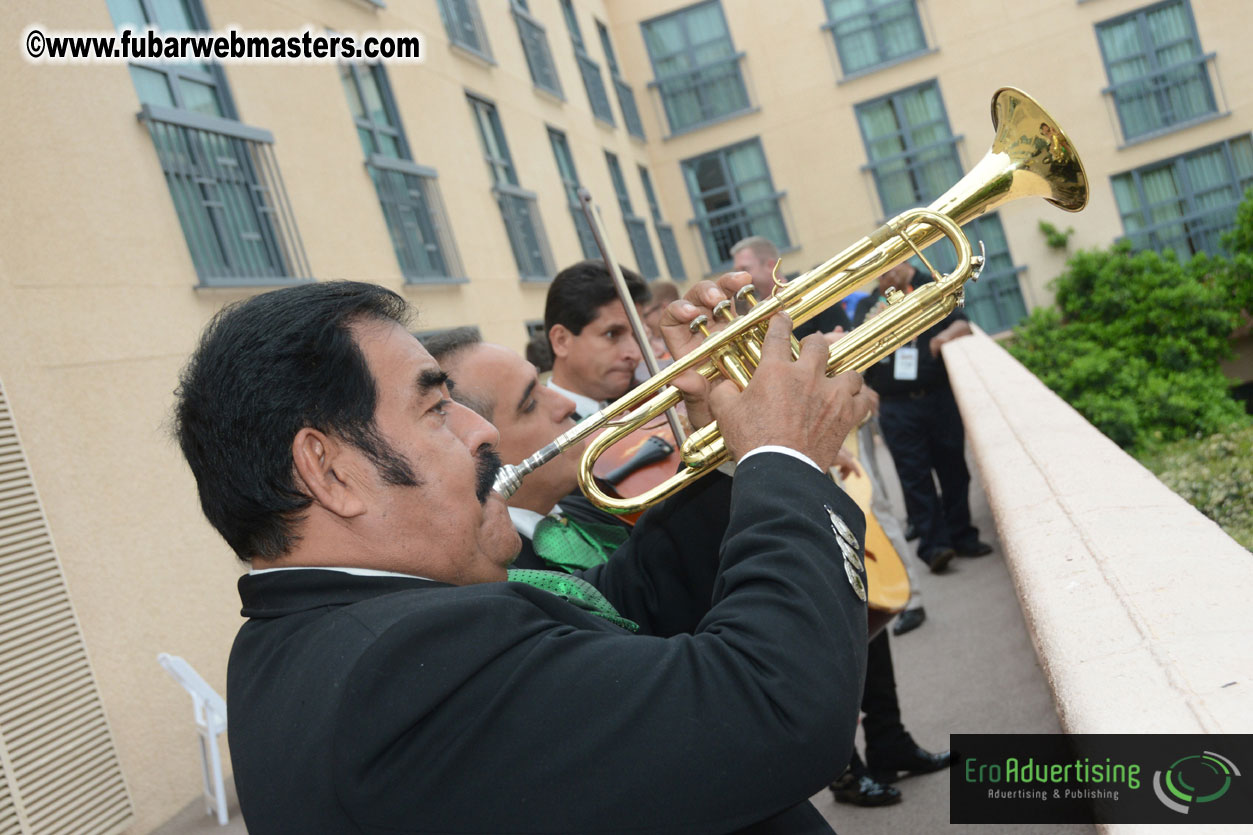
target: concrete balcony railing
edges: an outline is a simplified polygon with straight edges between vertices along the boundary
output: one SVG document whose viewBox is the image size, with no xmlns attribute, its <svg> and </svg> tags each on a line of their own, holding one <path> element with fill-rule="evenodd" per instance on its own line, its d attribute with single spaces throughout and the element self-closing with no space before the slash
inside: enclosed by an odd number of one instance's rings
<svg viewBox="0 0 1253 835">
<path fill-rule="evenodd" d="M 1253 556 L 1092 426 L 987 336 L 980 332 L 944 346 L 945 359 L 1023 613 L 1064 730 L 1069 733 L 1243 733 L 1253 727 L 1253 647 L 1248 622 L 1249 600 L 1253 598 Z"/>
</svg>

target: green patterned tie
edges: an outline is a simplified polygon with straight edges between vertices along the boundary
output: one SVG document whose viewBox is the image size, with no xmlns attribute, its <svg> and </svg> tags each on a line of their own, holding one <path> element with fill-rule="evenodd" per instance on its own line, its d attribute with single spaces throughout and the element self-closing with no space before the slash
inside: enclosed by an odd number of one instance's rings
<svg viewBox="0 0 1253 835">
<path fill-rule="evenodd" d="M 577 607 L 610 621 L 632 632 L 638 632 L 639 628 L 638 624 L 620 615 L 612 604 L 591 584 L 580 578 L 554 571 L 522 569 L 511 569 L 507 572 L 509 581 L 524 583 L 544 590 L 561 597 Z"/>
<path fill-rule="evenodd" d="M 584 570 L 606 562 L 611 554 L 625 542 L 628 535 L 625 529 L 616 525 L 592 523 L 576 523 L 565 517 L 548 516 L 540 520 L 535 530 L 532 541 L 535 551 L 546 563 L 554 568 L 570 572 Z"/>
</svg>

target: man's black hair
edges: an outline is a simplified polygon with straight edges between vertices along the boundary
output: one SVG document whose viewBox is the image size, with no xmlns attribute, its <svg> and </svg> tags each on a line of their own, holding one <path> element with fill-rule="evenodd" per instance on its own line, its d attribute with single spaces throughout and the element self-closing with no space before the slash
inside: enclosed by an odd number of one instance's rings
<svg viewBox="0 0 1253 835">
<path fill-rule="evenodd" d="M 478 327 L 472 326 L 464 326 L 423 334 L 416 335 L 419 341 L 438 363 L 442 364 L 445 358 L 470 346 L 480 344 L 482 340 Z"/>
<path fill-rule="evenodd" d="M 539 333 L 533 336 L 528 342 L 525 348 L 525 358 L 536 368 L 537 372 L 542 373 L 551 371 L 553 367 L 553 356 L 551 347 L 546 334 Z"/>
<path fill-rule="evenodd" d="M 446 370 L 450 367 L 448 363 L 455 355 L 468 348 L 482 344 L 482 339 L 478 328 L 473 326 L 465 326 L 419 335 L 418 339 L 437 362 Z M 451 398 L 475 412 L 490 422 L 494 419 L 494 401 L 490 402 L 459 387 L 455 375 L 448 380 L 448 387 Z"/>
<path fill-rule="evenodd" d="M 555 325 L 561 324 L 576 336 L 597 316 L 597 312 L 602 306 L 619 299 L 612 277 L 603 262 L 588 259 L 565 268 L 553 280 L 548 290 L 544 319 L 545 334 L 549 334 Z M 652 297 L 646 281 L 639 274 L 623 268 L 623 275 L 633 301 L 637 304 L 644 304 Z"/>
<path fill-rule="evenodd" d="M 376 387 L 365 358 L 350 329 L 356 322 L 374 320 L 407 325 L 409 310 L 404 298 L 385 288 L 358 282 L 328 282 L 301 285 L 265 293 L 224 308 L 210 322 L 180 378 L 174 419 L 176 436 L 197 483 L 203 513 L 241 559 L 276 558 L 288 552 L 296 540 L 294 524 L 312 499 L 296 485 L 291 446 L 300 429 L 310 427 L 342 439 L 362 450 L 376 464 L 389 484 L 418 484 L 408 462 L 390 448 L 375 427 Z"/>
</svg>

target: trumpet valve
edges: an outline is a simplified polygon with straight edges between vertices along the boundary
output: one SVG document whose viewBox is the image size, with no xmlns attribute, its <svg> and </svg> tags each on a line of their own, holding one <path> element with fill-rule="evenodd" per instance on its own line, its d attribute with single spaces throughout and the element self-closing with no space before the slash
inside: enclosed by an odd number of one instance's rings
<svg viewBox="0 0 1253 835">
<path fill-rule="evenodd" d="M 970 280 L 977 281 L 983 270 L 986 264 L 986 251 L 983 240 L 979 240 L 980 254 L 972 256 L 970 260 L 971 270 Z"/>
<path fill-rule="evenodd" d="M 713 310 L 714 316 L 720 316 L 726 322 L 732 322 L 736 317 L 734 303 L 728 299 L 724 299 L 715 306 Z"/>
<path fill-rule="evenodd" d="M 709 322 L 709 318 L 705 315 L 701 314 L 692 321 L 689 326 L 690 331 L 694 334 L 698 332 L 702 333 L 707 339 L 710 334 L 707 326 Z"/>
<path fill-rule="evenodd" d="M 753 285 L 749 284 L 743 287 L 737 292 L 735 297 L 737 301 L 744 301 L 749 308 L 754 307 L 758 303 L 755 297 Z"/>
</svg>

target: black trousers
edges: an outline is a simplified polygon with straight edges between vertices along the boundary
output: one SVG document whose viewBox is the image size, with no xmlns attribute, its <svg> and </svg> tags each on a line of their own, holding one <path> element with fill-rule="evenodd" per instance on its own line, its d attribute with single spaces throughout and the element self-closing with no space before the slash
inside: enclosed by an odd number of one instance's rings
<svg viewBox="0 0 1253 835">
<path fill-rule="evenodd" d="M 942 548 L 968 549 L 978 542 L 978 531 L 970 522 L 969 489 L 970 476 L 965 461 L 963 423 L 950 387 L 945 386 L 926 391 L 921 397 L 883 397 L 880 406 L 880 424 L 900 478 L 908 515 L 920 534 L 918 556 L 927 563 Z"/>
</svg>

